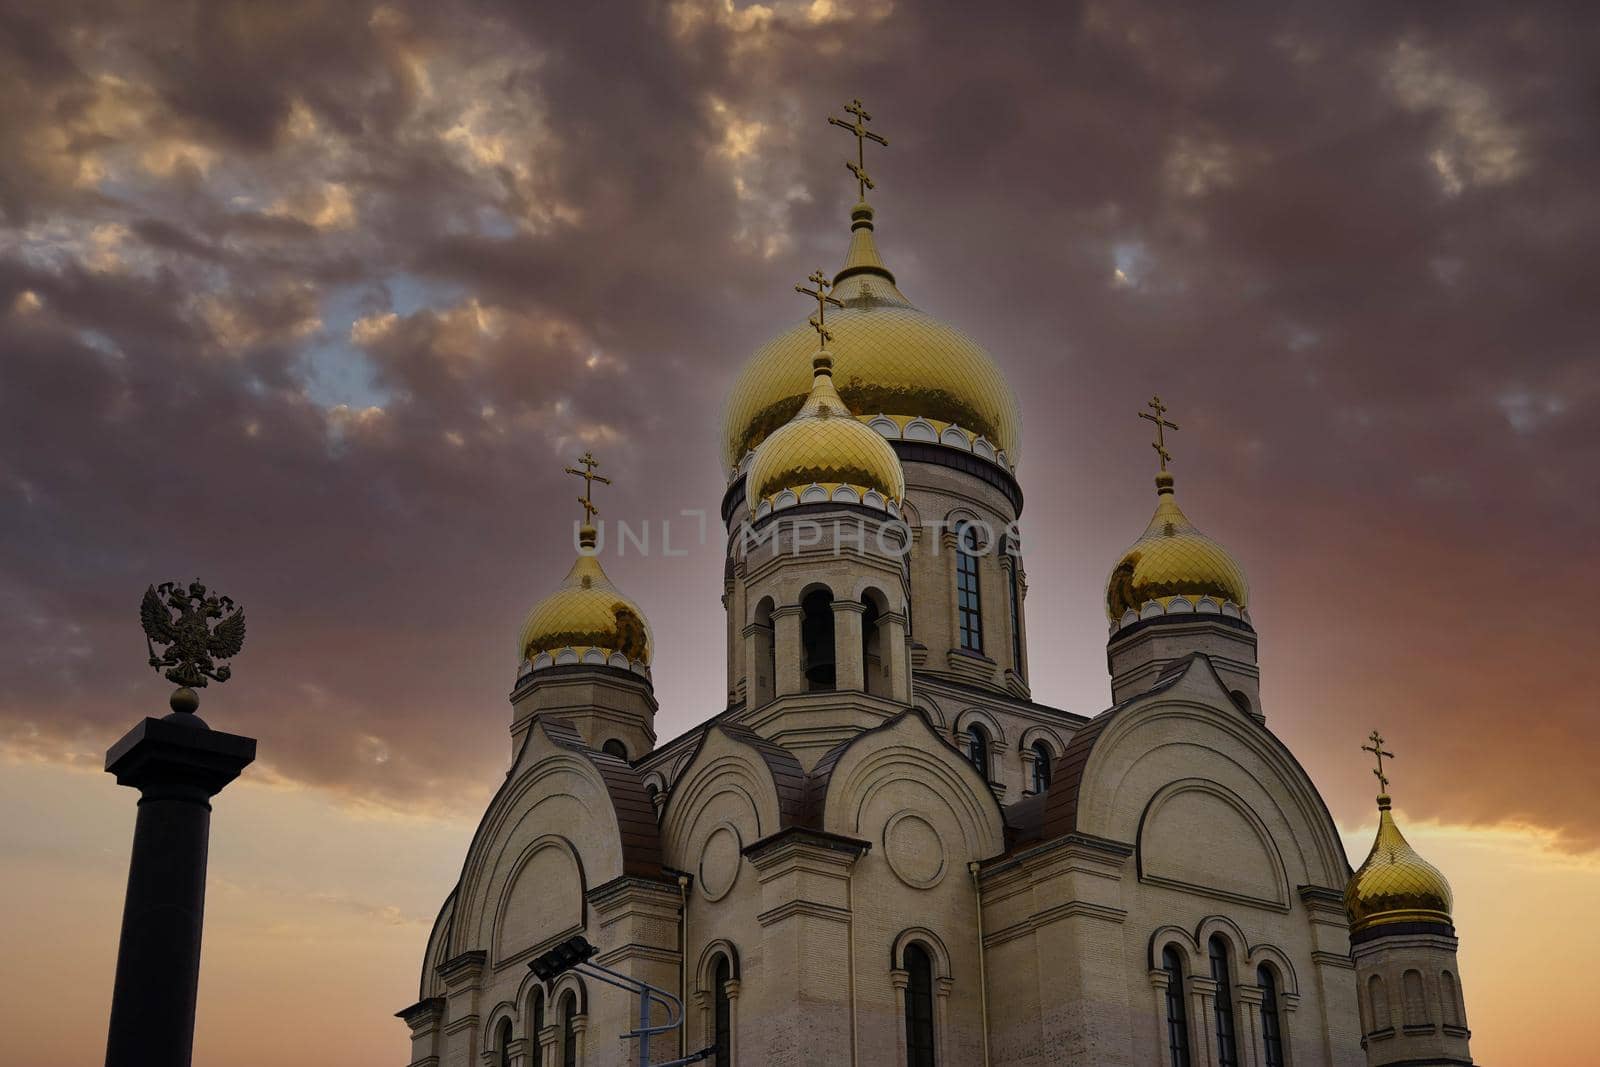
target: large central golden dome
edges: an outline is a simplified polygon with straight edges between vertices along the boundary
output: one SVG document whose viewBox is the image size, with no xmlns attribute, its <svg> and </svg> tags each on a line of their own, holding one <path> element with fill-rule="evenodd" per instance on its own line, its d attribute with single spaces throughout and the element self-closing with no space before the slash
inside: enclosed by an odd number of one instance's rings
<svg viewBox="0 0 1600 1067">
<path fill-rule="evenodd" d="M 882 413 L 902 427 L 918 417 L 931 423 L 938 435 L 954 424 L 971 437 L 983 437 L 1013 468 L 1017 462 L 1022 432 L 1016 398 L 989 354 L 972 338 L 910 305 L 879 256 L 873 240 L 872 209 L 862 202 L 852 212 L 852 241 L 844 268 L 835 275 L 833 295 L 845 305 L 828 316 L 836 389 L 849 409 L 864 422 Z M 809 356 L 815 347 L 815 334 L 804 321 L 765 344 L 742 371 L 724 408 L 724 460 L 727 470 L 733 472 L 760 443 L 795 416 L 807 399 L 812 384 Z"/>
</svg>

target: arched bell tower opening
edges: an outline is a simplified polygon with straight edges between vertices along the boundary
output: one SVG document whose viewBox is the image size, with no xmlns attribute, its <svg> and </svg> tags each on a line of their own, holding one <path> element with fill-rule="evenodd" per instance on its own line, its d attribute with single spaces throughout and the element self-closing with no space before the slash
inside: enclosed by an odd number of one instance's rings
<svg viewBox="0 0 1600 1067">
<path fill-rule="evenodd" d="M 811 692 L 835 690 L 837 682 L 837 662 L 833 602 L 833 595 L 825 586 L 809 590 L 802 598 L 801 653 L 806 690 Z"/>
<path fill-rule="evenodd" d="M 884 617 L 887 613 L 887 601 L 883 594 L 874 588 L 863 592 L 862 634 L 861 653 L 865 691 L 873 695 L 889 697 L 893 695 L 884 654 L 885 626 Z"/>
</svg>

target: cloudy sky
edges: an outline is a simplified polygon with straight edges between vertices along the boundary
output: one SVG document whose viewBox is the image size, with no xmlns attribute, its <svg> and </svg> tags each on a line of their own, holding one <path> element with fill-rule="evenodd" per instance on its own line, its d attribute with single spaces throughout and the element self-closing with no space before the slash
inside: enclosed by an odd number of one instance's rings
<svg viewBox="0 0 1600 1067">
<path fill-rule="evenodd" d="M 1376 725 L 1393 741 L 1395 794 L 1415 838 L 1456 882 L 1478 1058 L 1523 1063 L 1531 1031 L 1547 1064 L 1578 1063 L 1579 994 L 1524 977 L 1593 966 L 1573 933 L 1600 888 L 1600 503 L 1600 299 L 1600 20 L 1582 4 L 1058 4 L 1008 7 L 897 2 L 582 4 L 289 0 L 269 4 L 2 0 L 0 24 L 0 779 L 7 954 L 0 1015 L 20 1062 L 100 1056 L 133 801 L 98 770 L 106 747 L 141 715 L 162 710 L 167 685 L 145 666 L 135 606 L 147 583 L 198 575 L 247 606 L 251 636 L 232 683 L 204 694 L 212 723 L 260 738 L 261 760 L 218 802 L 199 1052 L 207 1064 L 399 1061 L 425 931 L 508 756 L 507 705 L 520 618 L 569 564 L 574 487 L 560 469 L 591 447 L 614 479 L 605 514 L 689 534 L 720 499 L 719 408 L 736 371 L 760 342 L 807 313 L 791 283 L 842 257 L 854 187 L 841 163 L 854 147 L 824 120 L 859 95 L 893 144 L 873 161 L 881 248 L 911 299 L 984 341 L 1021 396 L 1034 696 L 1086 715 L 1107 703 L 1101 600 L 1106 570 L 1154 507 L 1146 429 L 1133 415 L 1154 390 L 1172 405 L 1178 490 L 1191 519 L 1234 549 L 1250 574 L 1263 663 L 1264 710 L 1322 787 L 1359 860 L 1374 819 L 1362 737 Z M 607 569 L 655 620 L 663 738 L 722 706 L 720 546 L 691 542 L 688 556 L 607 558 Z"/>
</svg>

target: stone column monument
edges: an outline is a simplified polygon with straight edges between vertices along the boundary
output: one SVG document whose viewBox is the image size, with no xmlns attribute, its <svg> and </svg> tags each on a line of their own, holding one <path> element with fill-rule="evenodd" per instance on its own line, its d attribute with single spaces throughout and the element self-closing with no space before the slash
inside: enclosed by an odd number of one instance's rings
<svg viewBox="0 0 1600 1067">
<path fill-rule="evenodd" d="M 172 582 L 146 590 L 140 615 L 150 646 L 150 665 L 179 686 L 170 698 L 171 714 L 143 720 L 107 751 L 106 769 L 121 784 L 140 789 L 109 1027 L 106 1067 L 190 1067 L 199 969 L 209 832 L 210 800 L 255 759 L 255 739 L 212 730 L 195 712 L 200 701 L 195 689 L 228 679 L 231 668 L 215 664 L 240 652 L 245 632 L 243 612 L 196 581 L 185 587 Z"/>
</svg>

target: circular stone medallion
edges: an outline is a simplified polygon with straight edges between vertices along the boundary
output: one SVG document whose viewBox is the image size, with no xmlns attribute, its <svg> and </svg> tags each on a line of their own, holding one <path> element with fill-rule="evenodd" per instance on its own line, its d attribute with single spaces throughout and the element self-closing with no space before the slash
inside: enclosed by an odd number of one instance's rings
<svg viewBox="0 0 1600 1067">
<path fill-rule="evenodd" d="M 912 812 L 901 812 L 890 819 L 884 828 L 884 853 L 891 869 L 900 880 L 913 888 L 926 889 L 937 885 L 942 879 L 945 869 L 945 858 L 942 840 L 936 830 L 927 820 Z"/>
<path fill-rule="evenodd" d="M 720 900 L 730 891 L 738 875 L 741 856 L 742 842 L 737 829 L 730 824 L 723 824 L 711 832 L 702 849 L 699 867 L 699 885 L 706 898 L 712 901 Z"/>
</svg>

